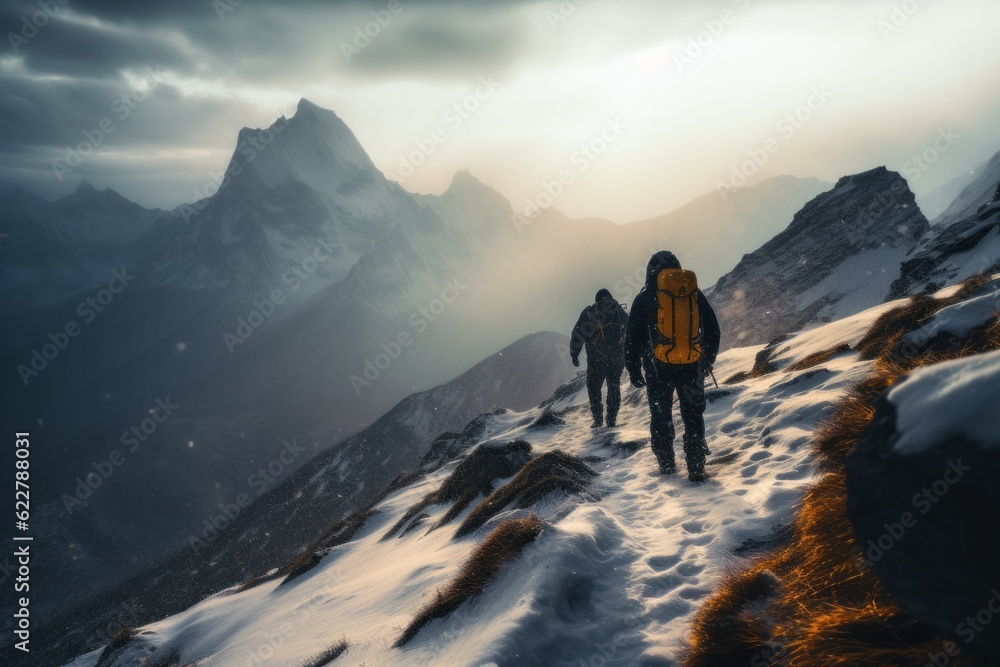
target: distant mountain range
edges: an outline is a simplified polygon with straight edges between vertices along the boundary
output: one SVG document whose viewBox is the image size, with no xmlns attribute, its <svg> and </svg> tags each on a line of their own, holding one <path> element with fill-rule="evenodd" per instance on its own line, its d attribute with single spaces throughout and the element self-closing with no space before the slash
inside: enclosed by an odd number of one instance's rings
<svg viewBox="0 0 1000 667">
<path fill-rule="evenodd" d="M 0 331 L 0 347 L 7 372 L 0 381 L 11 414 L 19 415 L 47 445 L 33 464 L 47 471 L 38 488 L 38 528 L 50 537 L 44 563 L 56 573 L 49 585 L 85 598 L 185 548 L 204 519 L 247 488 L 250 476 L 289 450 L 297 453 L 268 483 L 249 516 L 286 516 L 288 498 L 327 483 L 319 497 L 343 514 L 357 508 L 373 487 L 414 466 L 441 432 L 458 429 L 476 413 L 490 409 L 531 407 L 567 376 L 566 355 L 554 334 L 521 340 L 528 331 L 568 331 L 581 307 L 603 286 L 628 303 L 641 286 L 646 262 L 653 251 L 669 247 L 697 274 L 722 317 L 726 347 L 757 344 L 783 334 L 859 312 L 888 299 L 931 289 L 998 267 L 1000 156 L 992 160 L 930 227 L 903 178 L 881 167 L 831 183 L 783 176 L 727 195 L 708 194 L 663 217 L 621 225 L 602 219 L 571 220 L 550 208 L 532 220 L 517 216 L 506 198 L 463 171 L 440 197 L 410 194 L 378 172 L 350 130 L 335 114 L 302 99 L 295 115 L 264 129 L 242 129 L 229 166 L 208 198 L 165 211 L 143 209 L 109 189 L 99 191 L 87 185 L 55 203 L 18 189 L 0 199 L 0 232 L 8 234 L 0 248 L 0 293 L 15 326 Z M 306 480 L 297 473 L 349 451 L 358 460 L 351 473 Z M 108 477 L 99 474 L 110 454 L 146 423 L 154 430 Z M 251 568 L 249 563 L 198 582 L 207 587 Z M 163 400 L 178 406 L 167 419 L 150 421 Z M 69 501 L 97 483 L 82 509 Z M 452 380 L 485 358 L 472 380 Z M 248 533 L 234 533 L 226 549 L 246 543 Z M 291 522 L 305 539 L 312 524 Z"/>
</svg>

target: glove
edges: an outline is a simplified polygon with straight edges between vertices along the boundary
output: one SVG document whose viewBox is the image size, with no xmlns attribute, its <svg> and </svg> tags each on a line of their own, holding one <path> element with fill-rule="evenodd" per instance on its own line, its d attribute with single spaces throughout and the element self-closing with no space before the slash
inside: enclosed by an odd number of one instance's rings
<svg viewBox="0 0 1000 667">
<path fill-rule="evenodd" d="M 643 377 L 641 371 L 635 370 L 629 370 L 629 376 L 630 382 L 632 386 L 638 388 L 642 388 L 646 386 L 646 382 Z"/>
<path fill-rule="evenodd" d="M 572 363 L 574 367 L 580 367 L 580 363 L 579 358 L 578 356 L 572 356 L 571 359 L 572 359 Z"/>
</svg>

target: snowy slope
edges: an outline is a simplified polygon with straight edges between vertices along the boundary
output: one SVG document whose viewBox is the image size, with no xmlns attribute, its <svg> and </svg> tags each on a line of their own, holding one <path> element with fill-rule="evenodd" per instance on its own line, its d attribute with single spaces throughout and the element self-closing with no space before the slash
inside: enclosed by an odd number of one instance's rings
<svg viewBox="0 0 1000 667">
<path fill-rule="evenodd" d="M 938 219 L 934 220 L 935 226 L 943 228 L 951 224 L 965 219 L 976 213 L 981 206 L 993 200 L 997 185 L 1000 181 L 1000 151 L 986 163 L 979 168 L 973 171 L 973 177 L 944 211 Z"/>
<path fill-rule="evenodd" d="M 452 539 L 460 518 L 436 532 L 420 528 L 383 542 L 381 537 L 409 507 L 437 487 L 455 469 L 456 460 L 386 497 L 350 542 L 331 549 L 317 567 L 287 585 L 274 580 L 243 592 L 227 589 L 177 615 L 146 626 L 113 666 L 127 667 L 155 649 L 159 657 L 176 648 L 183 659 L 202 666 L 255 664 L 296 665 L 343 637 L 350 645 L 347 656 L 334 664 L 399 665 L 576 664 L 672 665 L 680 652 L 692 614 L 741 554 L 769 539 L 789 523 L 797 500 L 815 475 L 807 441 L 845 391 L 869 374 L 872 365 L 849 353 L 837 356 L 818 367 L 790 373 L 783 370 L 791 363 L 843 342 L 856 343 L 879 315 L 899 303 L 888 303 L 787 339 L 776 351 L 777 373 L 710 391 L 707 418 L 713 478 L 703 486 L 690 485 L 683 476 L 660 477 L 647 447 L 648 419 L 643 393 L 628 387 L 618 429 L 594 431 L 587 427 L 586 392 L 580 377 L 558 390 L 550 403 L 524 412 L 491 415 L 484 421 L 479 446 L 516 439 L 529 441 L 535 455 L 559 449 L 584 459 L 600 474 L 587 493 L 578 496 L 550 495 L 531 509 L 509 511 L 466 538 Z M 443 619 L 433 621 L 402 649 L 392 646 L 415 613 L 457 573 L 463 561 L 499 518 L 522 515 L 534 510 L 547 522 L 541 534 L 483 593 Z M 723 353 L 716 368 L 719 378 L 749 369 L 759 348 L 738 348 Z M 70 663 L 78 667 L 93 667 L 99 657 L 95 652 Z M 533 425 L 547 410 L 566 422 Z M 445 512 L 447 506 L 430 506 L 428 525 Z"/>
<path fill-rule="evenodd" d="M 928 232 L 900 267 L 900 276 L 893 284 L 889 295 L 896 296 L 936 289 L 1000 267 L 1000 153 L 981 172 L 977 180 L 967 187 L 960 198 L 949 208 L 945 218 Z"/>
</svg>

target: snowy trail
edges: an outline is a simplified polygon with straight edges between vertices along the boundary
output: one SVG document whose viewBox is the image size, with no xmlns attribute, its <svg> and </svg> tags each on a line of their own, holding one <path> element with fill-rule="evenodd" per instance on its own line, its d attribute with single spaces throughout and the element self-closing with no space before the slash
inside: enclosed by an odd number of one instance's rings
<svg viewBox="0 0 1000 667">
<path fill-rule="evenodd" d="M 559 449 L 582 458 L 600 475 L 583 498 L 552 494 L 532 509 L 507 511 L 470 536 L 453 541 L 453 533 L 468 511 L 440 530 L 427 530 L 449 507 L 431 506 L 424 526 L 388 541 L 379 539 L 408 508 L 437 487 L 453 471 L 456 461 L 388 497 L 350 543 L 334 548 L 315 569 L 283 587 L 277 579 L 245 592 L 223 591 L 184 612 L 141 629 L 140 640 L 114 666 L 141 664 L 140 655 L 178 649 L 183 659 L 201 666 L 296 665 L 344 637 L 351 647 L 334 665 L 675 665 L 694 612 L 738 559 L 737 549 L 747 541 L 765 541 L 790 522 L 798 499 L 815 477 L 808 440 L 845 391 L 867 375 L 872 365 L 847 352 L 808 370 L 784 372 L 788 364 L 843 342 L 855 343 L 880 313 L 896 304 L 885 305 L 795 336 L 777 346 L 778 372 L 710 391 L 706 415 L 712 479 L 700 486 L 687 482 L 678 433 L 678 475 L 660 477 L 648 445 L 648 411 L 644 393 L 623 383 L 623 404 L 617 429 L 590 429 L 586 390 L 578 378 L 577 389 L 548 408 L 566 422 L 541 428 L 531 425 L 544 409 L 498 415 L 490 420 L 481 442 L 523 439 L 531 443 L 534 455 Z M 403 649 L 392 646 L 419 608 L 454 577 L 469 554 L 499 520 L 536 511 L 547 523 L 540 536 L 482 593 L 445 618 L 432 621 Z M 758 347 L 723 353 L 715 371 L 720 379 L 751 368 Z M 97 652 L 70 664 L 94 667 Z"/>
</svg>

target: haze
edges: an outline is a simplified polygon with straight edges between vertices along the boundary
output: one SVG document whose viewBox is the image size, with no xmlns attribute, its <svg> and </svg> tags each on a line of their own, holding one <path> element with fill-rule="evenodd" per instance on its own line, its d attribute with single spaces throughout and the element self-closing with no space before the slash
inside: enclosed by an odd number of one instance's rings
<svg viewBox="0 0 1000 667">
<path fill-rule="evenodd" d="M 68 193 L 84 178 L 99 187 L 110 186 L 144 205 L 168 208 L 200 198 L 229 160 L 240 126 L 261 127 L 292 113 L 300 96 L 335 111 L 349 124 L 378 167 L 413 192 L 440 193 L 462 167 L 501 192 L 522 212 L 548 188 L 557 193 L 550 203 L 572 217 L 598 216 L 624 222 L 660 215 L 732 179 L 734 169 L 772 140 L 771 149 L 749 181 L 784 173 L 830 180 L 882 164 L 905 173 L 917 194 L 925 194 L 1000 150 L 1000 51 L 995 34 L 1000 4 L 986 0 L 944 2 L 801 2 L 740 0 L 736 2 L 387 2 L 264 4 L 234 0 L 180 2 L 151 6 L 120 2 L 76 0 L 59 8 L 31 38 L 23 18 L 39 11 L 35 2 L 8 3 L 0 16 L 7 39 L 1 59 L 0 188 L 19 184 L 51 198 Z M 91 155 L 66 173 L 52 169 L 106 117 L 115 123 Z M 925 170 L 907 161 L 932 147 L 943 131 L 953 138 Z M 799 110 L 799 121 L 779 128 L 779 121 Z M 589 154 L 579 150 L 603 135 Z"/>
</svg>

